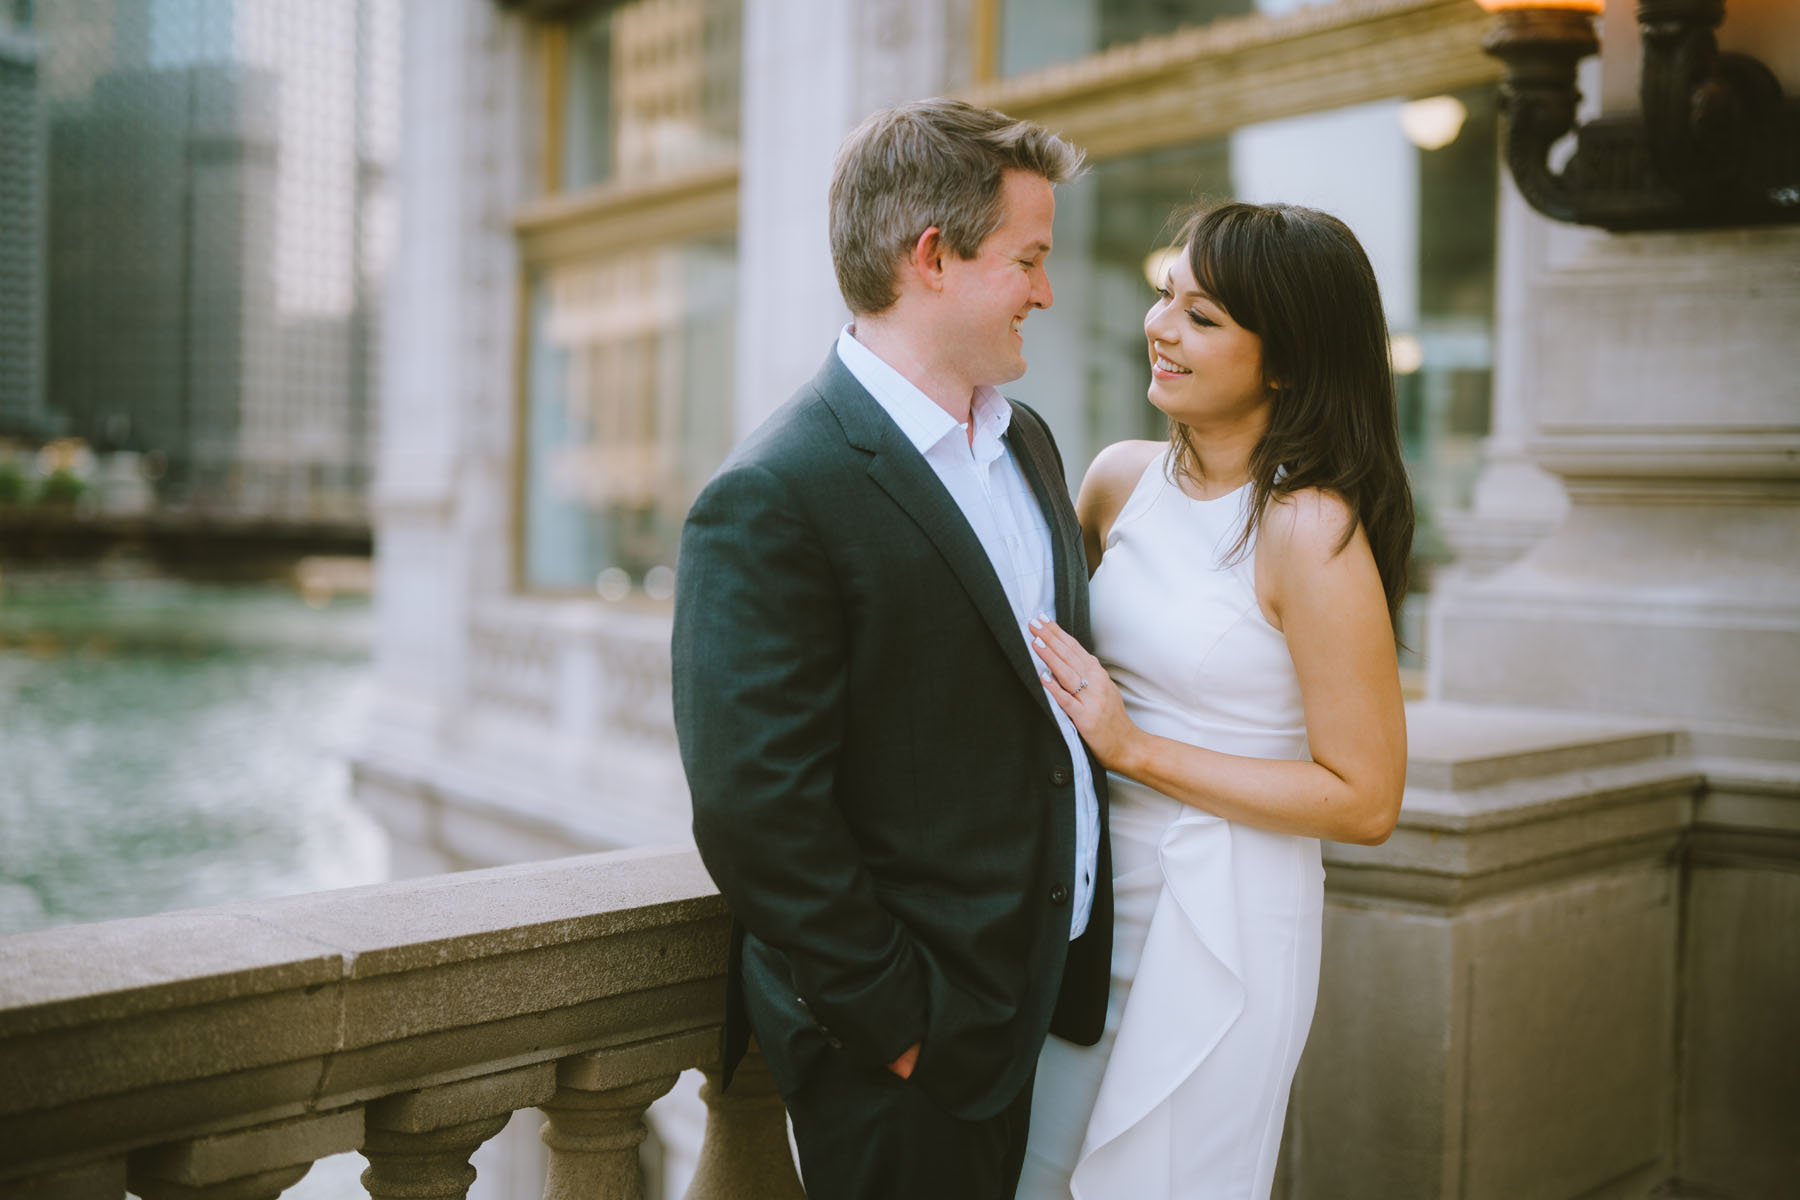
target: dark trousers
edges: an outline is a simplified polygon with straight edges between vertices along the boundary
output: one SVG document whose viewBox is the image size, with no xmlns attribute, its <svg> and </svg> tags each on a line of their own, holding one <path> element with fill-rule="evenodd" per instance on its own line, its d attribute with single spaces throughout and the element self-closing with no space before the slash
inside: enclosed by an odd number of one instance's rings
<svg viewBox="0 0 1800 1200">
<path fill-rule="evenodd" d="M 917 1087 L 881 1068 L 856 1067 L 837 1053 L 827 1057 L 787 1102 L 808 1200 L 1012 1200 L 1020 1176 L 1028 1133 L 1032 1083 L 1029 1079 L 1019 1096 L 997 1115 L 982 1121 L 963 1121 L 940 1108 Z"/>
</svg>

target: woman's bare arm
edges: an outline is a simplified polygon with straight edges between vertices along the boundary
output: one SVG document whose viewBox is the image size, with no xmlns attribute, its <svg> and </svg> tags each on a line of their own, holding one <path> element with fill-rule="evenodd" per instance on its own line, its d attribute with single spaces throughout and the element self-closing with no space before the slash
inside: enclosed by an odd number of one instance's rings
<svg viewBox="0 0 1800 1200">
<path fill-rule="evenodd" d="M 1267 572 L 1267 599 L 1285 636 L 1298 674 L 1312 761 L 1271 760 L 1224 754 L 1145 733 L 1127 717 L 1117 690 L 1097 661 L 1051 621 L 1037 622 L 1048 691 L 1070 716 L 1104 766 L 1197 808 L 1258 828 L 1343 842 L 1378 844 L 1391 833 L 1399 812 L 1406 762 L 1405 722 L 1393 638 L 1380 579 L 1367 541 L 1359 527 L 1341 551 L 1337 548 L 1352 515 L 1337 497 L 1309 491 L 1272 506 L 1259 533 L 1259 570 Z"/>
</svg>

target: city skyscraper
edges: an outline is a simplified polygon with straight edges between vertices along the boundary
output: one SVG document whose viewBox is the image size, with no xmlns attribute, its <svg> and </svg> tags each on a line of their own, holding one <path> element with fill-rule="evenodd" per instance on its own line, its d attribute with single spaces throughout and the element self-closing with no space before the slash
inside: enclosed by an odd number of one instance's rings
<svg viewBox="0 0 1800 1200">
<path fill-rule="evenodd" d="M 13 7 L 0 4 L 0 436 L 38 434 L 44 422 L 42 332 L 44 192 L 44 132 L 39 90 L 39 44 Z"/>
<path fill-rule="evenodd" d="M 297 7 L 264 0 L 75 0 L 37 10 L 48 137 L 46 408 L 99 451 L 138 451 L 163 506 L 287 519 L 360 519 L 372 461 L 375 298 L 385 251 L 386 173 L 396 140 L 398 7 L 392 0 L 329 0 Z"/>
</svg>

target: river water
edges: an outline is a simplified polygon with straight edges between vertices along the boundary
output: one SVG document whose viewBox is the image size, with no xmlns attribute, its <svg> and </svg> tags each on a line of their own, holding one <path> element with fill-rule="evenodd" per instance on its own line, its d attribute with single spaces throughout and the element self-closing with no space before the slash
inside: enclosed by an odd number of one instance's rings
<svg viewBox="0 0 1800 1200">
<path fill-rule="evenodd" d="M 369 681 L 367 600 L 336 599 L 313 609 L 292 588 L 207 586 L 160 580 L 10 575 L 0 593 L 0 934 L 77 921 L 89 921 L 364 883 L 384 877 L 386 848 L 380 829 L 350 803 L 345 753 L 356 735 Z"/>
<path fill-rule="evenodd" d="M 334 599 L 312 608 L 291 587 L 211 586 L 155 579 L 14 574 L 0 575 L 0 935 L 74 922 L 92 921 L 373 882 L 386 877 L 386 835 L 351 802 L 345 754 L 357 736 L 369 686 L 369 605 L 365 599 Z M 324 1159 L 284 1200 L 316 1200 L 361 1195 L 359 1154 Z"/>
</svg>

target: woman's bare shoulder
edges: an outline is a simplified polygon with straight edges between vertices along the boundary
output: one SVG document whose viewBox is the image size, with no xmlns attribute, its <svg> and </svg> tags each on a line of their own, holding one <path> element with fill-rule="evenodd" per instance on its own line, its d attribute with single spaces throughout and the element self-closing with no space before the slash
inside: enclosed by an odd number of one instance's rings
<svg viewBox="0 0 1800 1200">
<path fill-rule="evenodd" d="M 1360 530 L 1355 512 L 1349 503 L 1335 491 L 1315 487 L 1302 489 L 1271 499 L 1259 531 L 1259 542 L 1287 561 L 1297 563 L 1325 563 L 1351 542 L 1359 540 Z"/>
<path fill-rule="evenodd" d="M 1108 445 L 1096 455 L 1084 478 L 1077 503 L 1077 511 L 1085 527 L 1092 521 L 1107 526 L 1118 514 L 1148 467 L 1168 447 L 1166 442 L 1147 440 L 1129 440 Z"/>
</svg>

